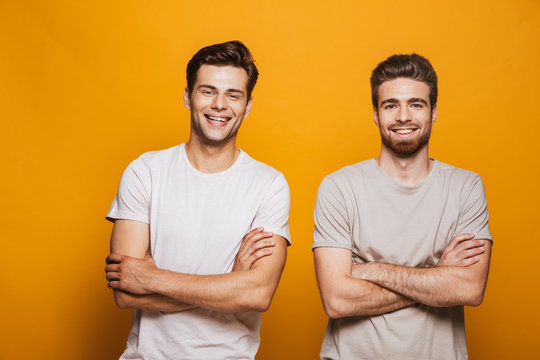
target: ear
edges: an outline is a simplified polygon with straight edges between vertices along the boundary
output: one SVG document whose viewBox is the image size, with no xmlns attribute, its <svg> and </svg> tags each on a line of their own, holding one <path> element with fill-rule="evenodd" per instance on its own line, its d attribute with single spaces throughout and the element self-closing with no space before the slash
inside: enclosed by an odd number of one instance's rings
<svg viewBox="0 0 540 360">
<path fill-rule="evenodd" d="M 246 108 L 245 113 L 243 119 L 245 119 L 249 114 L 251 110 L 252 105 L 252 101 L 253 99 L 251 96 L 250 99 L 249 98 L 247 105 L 246 103 Z"/>
<path fill-rule="evenodd" d="M 436 120 L 437 110 L 437 106 L 436 104 L 433 108 L 432 113 L 432 125 L 434 124 Z"/>
<path fill-rule="evenodd" d="M 376 107 L 373 107 L 373 115 L 374 121 L 377 127 L 379 127 L 379 123 L 378 110 Z"/>
<path fill-rule="evenodd" d="M 184 93 L 183 100 L 184 104 L 188 111 L 191 111 L 190 99 L 188 87 L 186 87 Z"/>
</svg>

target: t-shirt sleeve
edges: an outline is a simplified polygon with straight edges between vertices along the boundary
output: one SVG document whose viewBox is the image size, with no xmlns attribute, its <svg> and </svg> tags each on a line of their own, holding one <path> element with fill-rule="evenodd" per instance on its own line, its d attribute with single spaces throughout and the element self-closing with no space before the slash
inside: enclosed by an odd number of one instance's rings
<svg viewBox="0 0 540 360">
<path fill-rule="evenodd" d="M 283 174 L 278 174 L 280 175 L 275 177 L 270 185 L 256 214 L 252 224 L 252 229 L 259 227 L 263 227 L 265 231 L 271 232 L 286 239 L 289 245 L 291 243 L 290 238 L 289 225 L 288 221 L 289 217 L 290 201 L 290 194 L 288 185 Z"/>
<path fill-rule="evenodd" d="M 133 220 L 143 222 L 149 224 L 150 204 L 150 191 L 151 181 L 150 172 L 147 166 L 141 158 L 138 158 L 129 165 L 124 172 L 121 179 L 118 191 L 107 214 L 106 219 L 114 222 L 115 220 L 122 219 Z"/>
<path fill-rule="evenodd" d="M 315 223 L 313 248 L 320 247 L 337 247 L 352 250 L 353 246 L 347 210 L 343 195 L 336 183 L 327 177 L 322 182 L 318 190 L 314 213 L 314 221 Z"/>
<path fill-rule="evenodd" d="M 489 216 L 484 186 L 480 176 L 475 175 L 471 182 L 466 185 L 464 189 L 464 195 L 455 235 L 466 233 L 470 233 L 474 234 L 476 239 L 487 239 L 493 241 L 490 232 L 488 220 Z"/>
</svg>

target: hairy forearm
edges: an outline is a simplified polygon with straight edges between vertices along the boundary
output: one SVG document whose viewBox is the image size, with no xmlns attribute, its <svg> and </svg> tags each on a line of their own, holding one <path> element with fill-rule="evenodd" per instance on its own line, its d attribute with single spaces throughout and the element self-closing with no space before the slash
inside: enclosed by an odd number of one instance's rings
<svg viewBox="0 0 540 360">
<path fill-rule="evenodd" d="M 438 307 L 465 305 L 477 306 L 482 302 L 485 280 L 471 273 L 470 268 L 453 266 L 425 268 L 418 268 L 373 262 L 361 265 L 358 276 L 363 279 L 396 292 L 426 305 Z"/>
<path fill-rule="evenodd" d="M 132 309 L 149 310 L 167 312 L 177 312 L 195 308 L 196 306 L 173 299 L 160 294 L 148 294 L 144 295 L 136 294 L 132 294 L 118 289 L 114 289 L 114 295 L 117 306 L 122 309 Z"/>
<path fill-rule="evenodd" d="M 339 285 L 327 292 L 327 297 L 323 292 L 323 302 L 327 313 L 330 317 L 335 318 L 350 316 L 366 316 L 377 315 L 394 311 L 408 306 L 416 302 L 415 301 L 400 294 L 365 280 L 350 278 L 346 278 L 341 281 Z"/>
</svg>

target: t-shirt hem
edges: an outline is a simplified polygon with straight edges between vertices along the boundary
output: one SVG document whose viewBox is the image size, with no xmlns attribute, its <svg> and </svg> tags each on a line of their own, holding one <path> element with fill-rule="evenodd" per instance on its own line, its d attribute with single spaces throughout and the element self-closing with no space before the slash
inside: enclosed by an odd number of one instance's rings
<svg viewBox="0 0 540 360">
<path fill-rule="evenodd" d="M 329 247 L 342 248 L 353 251 L 352 250 L 352 247 L 340 244 L 330 243 L 314 243 L 312 246 L 312 250 L 318 247 Z"/>
<path fill-rule="evenodd" d="M 132 214 L 128 214 L 116 213 L 118 214 L 113 214 L 109 215 L 109 213 L 105 218 L 105 219 L 114 223 L 117 220 L 131 220 L 146 223 L 144 224 L 149 224 L 149 223 L 148 219 L 141 217 L 135 216 Z"/>
</svg>

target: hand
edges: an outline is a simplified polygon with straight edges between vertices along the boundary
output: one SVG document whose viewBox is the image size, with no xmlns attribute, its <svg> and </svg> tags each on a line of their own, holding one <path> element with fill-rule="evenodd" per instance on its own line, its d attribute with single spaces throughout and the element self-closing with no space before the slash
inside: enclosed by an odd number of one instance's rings
<svg viewBox="0 0 540 360">
<path fill-rule="evenodd" d="M 150 286 L 158 269 L 153 258 L 147 254 L 144 259 L 139 259 L 124 255 L 111 253 L 106 259 L 107 265 L 105 269 L 109 288 L 118 289 L 134 294 L 151 294 Z"/>
<path fill-rule="evenodd" d="M 274 241 L 268 239 L 274 235 L 270 232 L 263 232 L 264 228 L 259 227 L 246 234 L 243 239 L 239 250 L 236 256 L 232 271 L 241 271 L 250 270 L 252 265 L 260 258 L 271 255 L 273 252 L 271 247 L 275 246 Z"/>
<path fill-rule="evenodd" d="M 474 234 L 467 233 L 465 234 L 456 235 L 451 241 L 445 249 L 436 267 L 447 266 L 468 266 L 478 262 L 480 253 L 481 254 L 485 252 L 483 240 L 478 240 L 474 239 Z"/>
</svg>

